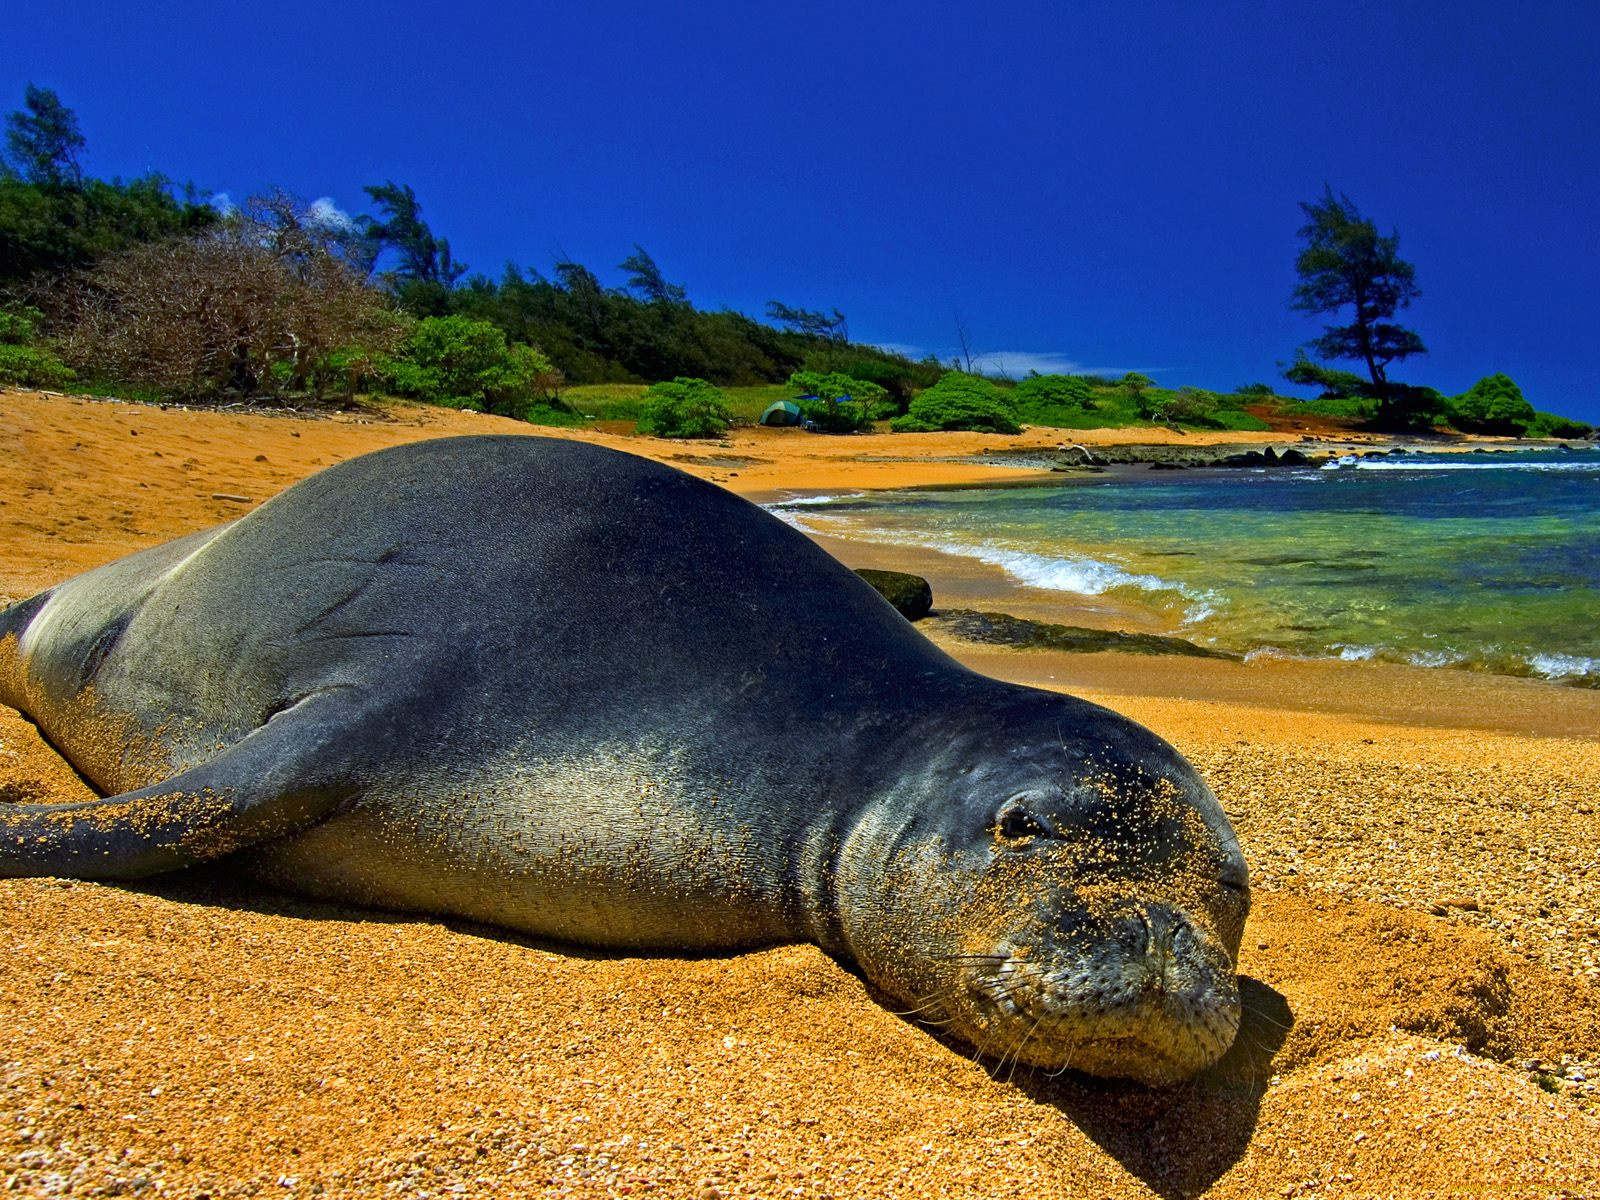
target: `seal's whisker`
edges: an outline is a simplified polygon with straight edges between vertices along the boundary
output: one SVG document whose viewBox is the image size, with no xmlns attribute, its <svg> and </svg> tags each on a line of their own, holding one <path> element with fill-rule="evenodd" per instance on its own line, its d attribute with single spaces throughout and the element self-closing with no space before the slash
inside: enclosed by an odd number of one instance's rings
<svg viewBox="0 0 1600 1200">
<path fill-rule="evenodd" d="M 1049 1073 L 1048 1077 L 1052 1079 L 1058 1078 L 1063 1074 L 1072 1069 L 1073 1060 L 1072 1055 L 1069 1053 L 1060 1067 Z"/>
<path fill-rule="evenodd" d="M 1253 1019 L 1257 1019 L 1276 1028 L 1287 1031 L 1293 1027 L 1293 1022 L 1284 1022 L 1270 1015 L 1262 1008 L 1246 1005 L 1242 1007 L 1243 1015 Z"/>
<path fill-rule="evenodd" d="M 1021 1053 L 1045 1019 L 1042 1015 L 1036 1020 L 1023 1037 L 1016 1045 L 1013 1051 L 1011 1067 L 1007 1075 L 1007 1083 L 1013 1082 L 1016 1069 L 1021 1063 Z"/>
<path fill-rule="evenodd" d="M 908 1009 L 901 1010 L 887 1009 L 892 1015 L 904 1017 L 918 1017 L 925 1012 L 941 1010 L 945 1007 L 943 1002 L 949 993 L 936 993 L 928 997 L 918 1004 Z"/>
</svg>

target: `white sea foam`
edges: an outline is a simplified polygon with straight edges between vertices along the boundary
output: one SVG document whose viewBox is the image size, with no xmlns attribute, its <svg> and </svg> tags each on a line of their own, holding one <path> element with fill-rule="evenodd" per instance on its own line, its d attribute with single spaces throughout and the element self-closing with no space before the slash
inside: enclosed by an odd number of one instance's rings
<svg viewBox="0 0 1600 1200">
<path fill-rule="evenodd" d="M 815 519 L 817 515 L 808 510 L 855 498 L 859 493 L 797 497 L 760 505 L 767 512 L 802 532 L 826 532 Z M 802 512 L 810 521 L 802 520 Z"/>
<path fill-rule="evenodd" d="M 827 494 L 811 496 L 800 496 L 770 503 L 763 506 L 770 510 L 791 507 L 806 507 L 827 505 L 836 503 L 842 500 L 858 498 L 862 493 L 853 492 L 842 494 Z"/>
<path fill-rule="evenodd" d="M 1415 651 L 1405 655 L 1405 660 L 1413 665 L 1427 667 L 1443 667 L 1452 666 L 1468 661 L 1467 655 L 1454 651 Z"/>
<path fill-rule="evenodd" d="M 1572 473 L 1600 473 L 1600 462 L 1593 461 L 1533 462 L 1446 462 L 1430 460 L 1378 459 L 1345 456 L 1324 465 L 1323 469 L 1353 469 L 1365 471 L 1402 471 L 1425 472 L 1464 471 L 1518 471 Z"/>
<path fill-rule="evenodd" d="M 1335 644 L 1329 648 L 1338 652 L 1339 659 L 1346 661 L 1369 661 L 1375 659 L 1380 651 L 1376 646 L 1356 644 Z"/>
<path fill-rule="evenodd" d="M 767 506 L 772 513 L 799 529 L 876 542 L 918 547 L 997 566 L 1015 581 L 1026 586 L 1087 596 L 1100 596 L 1117 589 L 1132 589 L 1155 594 L 1170 593 L 1186 600 L 1185 625 L 1193 625 L 1215 614 L 1226 602 L 1222 596 L 1150 574 L 1134 572 L 1111 562 L 1081 554 L 1051 555 L 987 544 L 971 545 L 922 533 L 883 529 L 844 520 L 819 519 L 823 514 L 785 512 L 795 503 L 789 501 Z M 808 506 L 823 503 L 823 497 L 809 499 Z"/>
<path fill-rule="evenodd" d="M 1529 667 L 1543 677 L 1553 679 L 1573 678 L 1600 674 L 1600 659 L 1576 655 L 1553 653 L 1538 653 L 1528 656 Z"/>
</svg>

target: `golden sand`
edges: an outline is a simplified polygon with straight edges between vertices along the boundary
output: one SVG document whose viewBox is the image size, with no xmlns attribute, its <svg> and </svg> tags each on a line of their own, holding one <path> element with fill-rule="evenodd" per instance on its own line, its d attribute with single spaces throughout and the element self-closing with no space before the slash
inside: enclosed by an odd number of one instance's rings
<svg viewBox="0 0 1600 1200">
<path fill-rule="evenodd" d="M 233 881 L 222 868 L 132 889 L 43 879 L 0 883 L 0 1175 L 26 1195 L 1135 1196 L 1600 1196 L 1600 1122 L 1594 1093 L 1600 1038 L 1600 695 L 1522 680 L 1361 664 L 1242 664 L 998 650 L 945 642 L 959 658 L 987 672 L 1085 695 L 1150 725 L 1195 760 L 1236 824 L 1258 885 L 1241 961 L 1248 1016 L 1236 1050 L 1197 1081 L 1169 1091 L 1025 1071 L 997 1072 L 889 1011 L 851 974 L 804 945 L 716 959 L 634 958 L 542 945 L 480 927 L 313 904 Z M 403 440 L 468 432 L 527 432 L 495 418 L 417 409 L 323 420 L 200 412 L 0 393 L 0 596 L 16 599 L 120 554 L 233 517 L 319 467 Z M 827 438 L 793 431 L 746 430 L 721 445 L 582 435 L 666 460 L 749 493 L 988 480 L 1018 472 L 946 461 L 1013 439 L 962 435 Z M 1074 620 L 966 564 L 898 549 L 828 542 L 852 566 L 920 567 L 937 599 Z M 72 799 L 89 793 L 19 716 L 0 709 L 0 800 Z"/>
</svg>

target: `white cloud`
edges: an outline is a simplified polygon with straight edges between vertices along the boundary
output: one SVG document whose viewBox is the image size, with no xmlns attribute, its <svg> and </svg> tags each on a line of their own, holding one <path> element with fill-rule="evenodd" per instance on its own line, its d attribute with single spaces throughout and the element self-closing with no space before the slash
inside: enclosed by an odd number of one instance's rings
<svg viewBox="0 0 1600 1200">
<path fill-rule="evenodd" d="M 227 216 L 237 211 L 237 207 L 228 192 L 218 192 L 208 199 L 208 205 L 223 216 Z"/>
<path fill-rule="evenodd" d="M 308 225 L 316 226 L 335 231 L 346 231 L 354 228 L 354 223 L 349 214 L 340 209 L 331 197 L 325 196 L 313 201 L 307 208 L 305 220 Z"/>
<path fill-rule="evenodd" d="M 980 374 L 1019 380 L 1033 370 L 1041 374 L 1068 374 L 1118 377 L 1132 371 L 1154 376 L 1171 368 L 1142 366 L 1105 366 L 1087 365 L 1062 353 L 1018 350 L 977 351 L 972 354 L 973 368 Z M 931 353 L 944 363 L 963 358 L 959 348 L 929 348 L 905 344 L 879 343 L 880 348 L 918 360 Z"/>
</svg>

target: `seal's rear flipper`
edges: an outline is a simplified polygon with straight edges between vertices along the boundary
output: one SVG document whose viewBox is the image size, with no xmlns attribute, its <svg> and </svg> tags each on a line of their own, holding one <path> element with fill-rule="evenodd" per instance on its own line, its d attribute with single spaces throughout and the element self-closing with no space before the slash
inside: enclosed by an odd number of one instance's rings
<svg viewBox="0 0 1600 1200">
<path fill-rule="evenodd" d="M 108 798 L 76 804 L 0 805 L 0 877 L 55 875 L 85 879 L 131 879 L 193 865 L 309 826 L 358 793 L 358 785 L 339 773 L 343 758 L 337 748 L 348 743 L 350 706 L 332 691 L 304 698 L 207 762 L 162 782 Z"/>
</svg>

